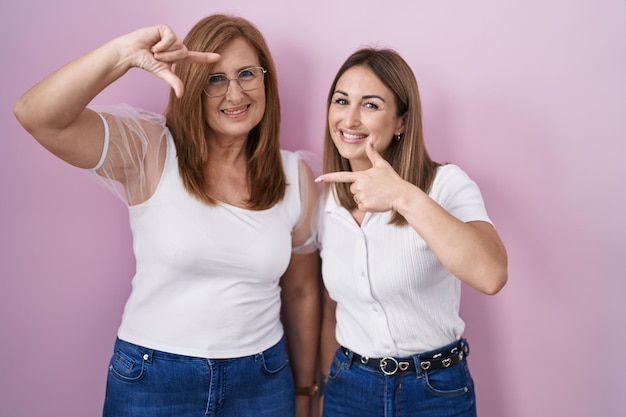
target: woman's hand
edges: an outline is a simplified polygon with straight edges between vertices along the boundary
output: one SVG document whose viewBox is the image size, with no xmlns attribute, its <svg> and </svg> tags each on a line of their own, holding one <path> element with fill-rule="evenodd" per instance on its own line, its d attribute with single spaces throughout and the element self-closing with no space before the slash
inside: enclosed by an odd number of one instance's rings
<svg viewBox="0 0 626 417">
<path fill-rule="evenodd" d="M 184 91 L 184 86 L 182 82 L 172 71 L 172 65 L 177 62 L 212 63 L 221 59 L 218 53 L 189 51 L 168 25 L 157 25 L 138 30 L 128 35 L 127 51 L 122 51 L 122 56 L 127 55 L 131 58 L 130 65 L 148 71 L 167 82 L 174 90 L 177 97 L 181 97 Z"/>
<path fill-rule="evenodd" d="M 135 67 L 144 69 L 167 82 L 173 89 L 177 97 L 181 97 L 184 91 L 183 82 L 170 70 L 176 62 L 212 63 L 220 59 L 219 54 L 208 52 L 196 52 L 188 51 L 181 41 L 167 25 L 157 25 L 140 29 L 112 40 L 81 57 L 68 63 L 42 80 L 27 91 L 15 104 L 14 113 L 23 127 L 47 149 L 58 157 L 75 166 L 83 168 L 91 168 L 95 166 L 102 154 L 104 136 L 104 129 L 101 117 L 87 107 L 98 94 L 121 77 L 130 69 Z"/>
<path fill-rule="evenodd" d="M 354 172 L 350 171 L 329 173 L 317 178 L 315 181 L 351 183 L 350 189 L 360 211 L 379 212 L 395 210 L 403 216 L 409 224 L 425 241 L 446 268 L 459 279 L 474 288 L 487 294 L 495 294 L 504 286 L 508 278 L 506 250 L 492 224 L 482 221 L 473 221 L 464 223 L 448 212 L 419 188 L 403 180 L 374 148 L 373 140 L 365 149 L 373 167 L 363 171 Z"/>
<path fill-rule="evenodd" d="M 354 196 L 354 200 L 357 204 L 360 210 L 370 212 L 383 212 L 396 209 L 396 201 L 408 187 L 417 188 L 402 179 L 393 168 L 378 152 L 375 148 L 375 140 L 371 138 L 369 142 L 366 146 L 366 153 L 373 167 L 363 171 L 347 171 L 330 173 L 324 174 L 316 179 L 316 182 L 347 183 L 351 183 L 350 190 Z"/>
</svg>

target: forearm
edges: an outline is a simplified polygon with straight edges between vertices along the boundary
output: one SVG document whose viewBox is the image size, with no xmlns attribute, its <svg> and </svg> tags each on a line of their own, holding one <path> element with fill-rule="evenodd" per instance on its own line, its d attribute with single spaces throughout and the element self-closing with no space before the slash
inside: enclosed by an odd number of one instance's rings
<svg viewBox="0 0 626 417">
<path fill-rule="evenodd" d="M 324 289 L 324 295 L 322 313 L 322 321 L 320 339 L 320 365 L 323 381 L 321 382 L 325 383 L 335 353 L 339 346 L 339 344 L 336 340 L 336 303 L 330 299 L 328 292 Z"/>
<path fill-rule="evenodd" d="M 398 211 L 426 242 L 441 262 L 451 273 L 462 281 L 476 289 L 488 294 L 494 294 L 500 290 L 507 280 L 507 256 L 504 247 L 493 226 L 485 222 L 474 222 L 464 223 L 449 213 L 425 193 L 413 185 L 406 183 L 403 190 L 399 193 L 394 206 Z"/>
<path fill-rule="evenodd" d="M 294 376 L 294 382 L 296 386 L 312 386 L 315 379 L 319 338 L 320 318 L 319 271 L 319 259 L 318 252 L 304 255 L 293 255 L 287 271 L 281 280 L 282 294 L 282 319 L 286 334 L 292 369 Z"/>
<path fill-rule="evenodd" d="M 316 375 L 315 369 L 317 364 L 319 333 L 319 298 L 313 294 L 301 297 L 284 302 L 283 308 L 284 314 L 283 322 L 286 334 L 291 365 L 294 376 L 294 382 L 296 387 L 308 387 L 313 385 Z"/>
<path fill-rule="evenodd" d="M 296 405 L 298 417 L 306 417 L 310 415 L 314 398 L 310 389 L 316 384 L 316 372 L 318 353 L 320 310 L 319 287 L 315 285 L 310 285 L 305 289 L 301 289 L 294 294 L 289 295 L 290 291 L 283 297 L 283 322 L 286 334 L 288 350 L 296 390 Z M 299 395 L 298 390 L 309 391 Z"/>
</svg>

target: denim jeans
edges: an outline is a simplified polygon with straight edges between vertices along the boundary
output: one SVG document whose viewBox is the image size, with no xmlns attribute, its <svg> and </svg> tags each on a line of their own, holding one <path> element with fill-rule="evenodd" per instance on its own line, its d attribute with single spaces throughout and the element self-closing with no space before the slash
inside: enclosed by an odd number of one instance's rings
<svg viewBox="0 0 626 417">
<path fill-rule="evenodd" d="M 287 356 L 285 337 L 279 343 L 263 352 L 246 357 L 230 359 L 208 359 L 184 356 L 152 350 L 117 339 L 109 368 L 103 417 L 203 417 L 207 416 L 224 417 L 288 417 L 295 416 L 294 384 Z"/>
<path fill-rule="evenodd" d="M 324 395 L 323 416 L 330 417 L 476 417 L 476 412 L 474 387 L 465 356 L 458 364 L 448 368 L 424 371 L 418 366 L 415 372 L 399 372 L 390 376 L 386 375 L 380 370 L 364 366 L 358 361 L 352 361 L 352 353 L 345 354 L 341 349 L 337 349 L 329 373 Z M 430 352 L 412 356 L 419 364 L 419 356 L 430 357 Z"/>
</svg>

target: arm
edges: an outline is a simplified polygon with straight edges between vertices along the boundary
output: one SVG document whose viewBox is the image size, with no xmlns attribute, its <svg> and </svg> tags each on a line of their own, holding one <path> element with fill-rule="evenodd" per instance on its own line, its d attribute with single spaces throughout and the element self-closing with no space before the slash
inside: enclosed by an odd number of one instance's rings
<svg viewBox="0 0 626 417">
<path fill-rule="evenodd" d="M 404 184 L 399 184 L 399 193 L 393 202 L 393 206 L 423 238 L 444 266 L 454 275 L 465 283 L 486 294 L 495 295 L 505 284 L 507 280 L 507 256 L 506 251 L 493 225 L 483 221 L 463 222 L 450 214 L 421 190 L 413 185 L 403 181 Z"/>
<path fill-rule="evenodd" d="M 371 143 L 366 148 L 368 157 L 372 163 L 372 168 L 358 172 L 342 172 L 326 174 L 317 180 L 336 182 L 351 182 L 351 190 L 358 200 L 358 208 L 364 211 L 379 212 L 391 210 L 397 210 L 426 242 L 444 266 L 459 279 L 474 288 L 486 294 L 495 294 L 504 286 L 508 278 L 507 267 L 507 256 L 505 248 L 493 226 L 485 222 L 479 221 L 464 223 L 448 212 L 419 188 L 403 180 L 380 155 Z"/>
<path fill-rule="evenodd" d="M 303 160 L 299 160 L 299 186 L 302 211 L 300 220 L 292 232 L 293 249 L 290 263 L 281 280 L 282 295 L 282 320 L 285 328 L 295 387 L 312 387 L 315 383 L 317 366 L 320 323 L 320 258 L 313 239 L 314 233 L 314 222 L 318 201 L 318 189 L 314 182 L 311 169 Z M 312 396 L 296 395 L 297 417 L 309 417 L 312 410 Z"/>
<path fill-rule="evenodd" d="M 287 270 L 281 279 L 282 295 L 282 320 L 285 327 L 289 354 L 296 387 L 310 387 L 315 385 L 320 321 L 319 272 L 319 256 L 317 251 L 306 254 L 293 254 Z M 312 396 L 296 396 L 297 417 L 310 417 Z"/>
<path fill-rule="evenodd" d="M 322 388 L 326 384 L 330 367 L 332 363 L 335 352 L 339 348 L 339 344 L 336 339 L 335 333 L 336 327 L 336 302 L 331 299 L 327 290 L 325 288 L 323 292 L 324 293 L 322 313 L 322 320 L 320 342 L 320 363 L 322 380 L 321 384 Z M 322 414 L 321 411 L 323 401 L 320 405 L 320 415 Z M 322 389 L 319 395 L 323 396 L 324 393 Z"/>
<path fill-rule="evenodd" d="M 168 82 L 180 97 L 183 91 L 182 83 L 170 70 L 172 63 L 179 60 L 191 60 L 195 62 L 211 62 L 218 59 L 220 55 L 191 53 L 167 26 L 160 25 L 138 30 L 129 34 L 118 37 L 59 69 L 34 86 L 22 96 L 14 106 L 14 113 L 23 127 L 47 149 L 60 158 L 73 165 L 84 168 L 93 168 L 101 156 L 104 132 L 103 124 L 98 115 L 86 107 L 99 93 L 133 67 L 141 68 Z"/>
</svg>

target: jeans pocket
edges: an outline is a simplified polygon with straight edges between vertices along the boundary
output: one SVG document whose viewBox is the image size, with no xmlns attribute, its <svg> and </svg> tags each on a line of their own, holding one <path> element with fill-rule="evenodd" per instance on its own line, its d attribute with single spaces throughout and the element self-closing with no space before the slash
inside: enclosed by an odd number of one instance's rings
<svg viewBox="0 0 626 417">
<path fill-rule="evenodd" d="M 427 389 L 435 395 L 444 396 L 454 396 L 464 394 L 473 389 L 473 382 L 465 361 L 462 361 L 456 365 L 446 369 L 441 369 L 424 372 L 424 383 Z"/>
<path fill-rule="evenodd" d="M 287 366 L 289 362 L 285 344 L 281 341 L 276 345 L 268 349 L 260 354 L 262 367 L 263 371 L 268 374 L 274 374 L 279 372 Z"/>
<path fill-rule="evenodd" d="M 117 345 L 109 365 L 109 373 L 121 381 L 130 382 L 140 381 L 144 376 L 146 371 L 146 361 L 145 357 L 147 354 L 138 349 L 123 343 Z"/>
<path fill-rule="evenodd" d="M 336 381 L 340 376 L 344 367 L 343 365 L 346 359 L 342 360 L 337 355 L 343 355 L 343 353 L 339 353 L 334 356 L 329 369 L 328 374 L 328 381 Z"/>
</svg>

